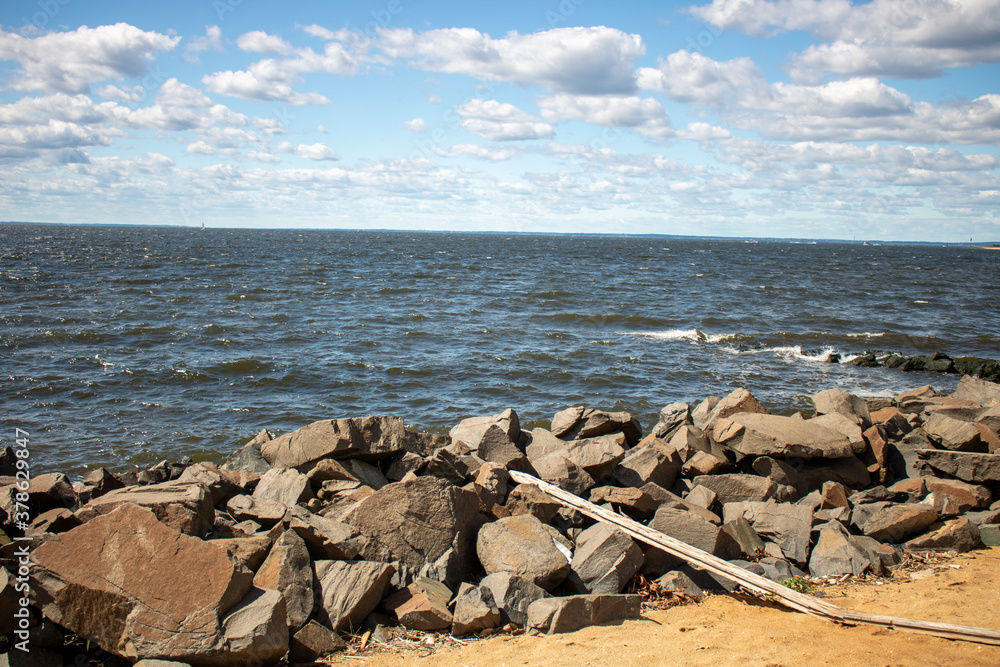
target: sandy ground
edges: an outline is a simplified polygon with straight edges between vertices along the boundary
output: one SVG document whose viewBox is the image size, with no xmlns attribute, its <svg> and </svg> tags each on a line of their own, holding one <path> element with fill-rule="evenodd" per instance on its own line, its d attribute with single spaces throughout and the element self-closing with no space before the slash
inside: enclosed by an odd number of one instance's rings
<svg viewBox="0 0 1000 667">
<path fill-rule="evenodd" d="M 561 665 L 607 665 L 637 667 L 648 665 L 881 665 L 963 665 L 1000 665 L 1000 646 L 989 646 L 870 626 L 846 627 L 750 598 L 711 596 L 699 604 L 649 612 L 640 620 L 552 636 L 500 636 L 468 642 L 464 647 L 431 651 L 412 650 L 351 656 L 342 653 L 329 662 L 334 665 L 395 666 L 436 666 L 443 665 L 497 667 Z M 868 612 L 1000 630 L 1000 546 L 959 556 L 921 571 L 897 575 L 882 585 L 865 582 L 823 587 L 819 592 L 839 606 Z"/>
</svg>

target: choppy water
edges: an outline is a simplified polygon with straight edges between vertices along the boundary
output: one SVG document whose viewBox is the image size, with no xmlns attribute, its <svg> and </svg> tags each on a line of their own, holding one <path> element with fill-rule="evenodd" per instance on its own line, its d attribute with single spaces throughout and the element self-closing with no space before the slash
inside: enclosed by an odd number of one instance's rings
<svg viewBox="0 0 1000 667">
<path fill-rule="evenodd" d="M 576 404 L 630 410 L 648 430 L 661 406 L 677 400 L 693 402 L 743 385 L 776 411 L 809 407 L 809 395 L 835 385 L 864 395 L 889 394 L 926 383 L 949 391 L 956 377 L 822 363 L 827 352 L 854 353 L 874 349 L 1000 357 L 1000 253 L 985 250 L 915 245 L 808 244 L 638 237 L 603 237 L 323 231 L 0 225 L 0 396 L 3 423 L 0 444 L 10 444 L 15 426 L 29 431 L 35 470 L 81 471 L 86 464 L 117 465 L 182 457 L 219 458 L 262 427 L 281 433 L 321 418 L 393 413 L 420 430 L 445 431 L 462 418 L 514 407 L 526 423 L 549 420 L 555 411 Z"/>
</svg>

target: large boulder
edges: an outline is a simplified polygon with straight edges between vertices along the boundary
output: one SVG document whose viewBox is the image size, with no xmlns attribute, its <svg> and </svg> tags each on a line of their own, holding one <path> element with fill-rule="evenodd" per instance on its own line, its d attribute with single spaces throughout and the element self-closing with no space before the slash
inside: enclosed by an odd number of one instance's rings
<svg viewBox="0 0 1000 667">
<path fill-rule="evenodd" d="M 906 503 L 895 505 L 888 505 L 874 512 L 863 524 L 862 531 L 865 535 L 886 543 L 899 543 L 910 536 L 922 533 L 939 519 L 938 512 L 931 506 L 919 504 Z"/>
<path fill-rule="evenodd" d="M 575 595 L 566 597 L 548 598 L 536 601 L 528 608 L 527 627 L 533 630 L 550 634 L 572 632 L 588 626 L 617 621 L 640 618 L 642 597 L 638 595 Z"/>
<path fill-rule="evenodd" d="M 315 560 L 352 560 L 357 556 L 364 542 L 356 530 L 349 525 L 331 518 L 311 513 L 304 508 L 296 507 L 290 513 L 289 528 L 300 536 L 304 541 L 311 557 Z"/>
<path fill-rule="evenodd" d="M 862 429 L 867 429 L 872 423 L 867 403 L 863 399 L 849 393 L 842 389 L 828 389 L 818 393 L 811 398 L 817 415 L 838 414 L 845 416 Z"/>
<path fill-rule="evenodd" d="M 581 532 L 577 538 L 568 578 L 569 585 L 579 593 L 619 594 L 638 570 L 643 560 L 642 552 L 632 539 L 618 528 L 601 522 Z"/>
<path fill-rule="evenodd" d="M 223 636 L 221 657 L 211 661 L 234 667 L 246 665 L 263 665 L 276 664 L 287 651 L 289 644 L 289 635 L 286 623 L 286 600 L 278 591 L 253 588 L 222 620 Z M 200 657 L 188 658 L 193 665 L 206 664 Z"/>
<path fill-rule="evenodd" d="M 458 636 L 493 628 L 499 626 L 501 622 L 501 614 L 494 600 L 492 592 L 488 587 L 482 585 L 471 588 L 457 597 L 453 614 L 452 635 Z"/>
<path fill-rule="evenodd" d="M 702 429 L 710 429 L 716 420 L 726 418 L 739 413 L 747 413 L 768 414 L 768 410 L 746 389 L 738 388 L 723 398 L 704 416 L 699 415 L 695 420 L 694 425 Z"/>
<path fill-rule="evenodd" d="M 951 396 L 958 399 L 967 400 L 984 406 L 988 406 L 994 401 L 1000 402 L 1000 384 L 976 378 L 966 375 L 959 382 L 955 391 Z"/>
<path fill-rule="evenodd" d="M 405 450 L 406 438 L 403 420 L 399 417 L 377 416 L 368 416 L 361 418 L 353 418 L 317 421 L 292 432 L 263 443 L 261 449 L 262 457 L 273 467 L 307 468 L 309 464 L 324 458 L 342 458 L 349 457 L 370 459 L 389 458 Z"/>
<path fill-rule="evenodd" d="M 274 467 L 263 475 L 253 493 L 253 499 L 263 499 L 278 502 L 288 507 L 292 507 L 301 502 L 305 502 L 314 497 L 310 481 L 306 475 L 294 469 L 281 467 Z"/>
<path fill-rule="evenodd" d="M 693 483 L 707 488 L 715 493 L 720 504 L 745 501 L 765 501 L 773 496 L 777 488 L 776 483 L 767 477 L 737 473 L 717 475 L 702 475 L 694 478 Z"/>
<path fill-rule="evenodd" d="M 479 511 L 479 501 L 474 492 L 462 489 L 435 477 L 412 477 L 385 486 L 357 504 L 347 518 L 349 523 L 378 547 L 385 550 L 390 560 L 419 568 L 431 567 L 447 554 L 447 562 L 441 566 L 447 571 L 441 581 L 453 588 L 470 574 L 474 565 L 473 550 L 477 532 L 484 519 Z"/>
<path fill-rule="evenodd" d="M 852 455 L 853 448 L 848 438 L 839 432 L 808 421 L 775 415 L 752 413 L 738 413 L 726 418 L 715 419 L 712 429 L 712 438 L 717 442 L 745 456 L 772 456 L 806 458 L 838 458 Z"/>
<path fill-rule="evenodd" d="M 935 412 L 930 415 L 924 422 L 923 427 L 928 437 L 937 445 L 945 449 L 955 451 L 986 452 L 986 447 L 982 441 L 980 431 L 974 424 L 967 421 L 957 419 Z"/>
<path fill-rule="evenodd" d="M 257 645 L 238 642 L 239 624 L 230 619 L 231 633 L 224 628 L 226 614 L 235 608 L 251 589 L 253 574 L 229 559 L 225 551 L 214 544 L 183 534 L 177 529 L 160 522 L 151 510 L 127 502 L 109 514 L 98 516 L 71 531 L 51 537 L 32 552 L 35 601 L 47 617 L 68 630 L 93 641 L 106 650 L 132 660 L 155 657 L 213 665 L 247 664 L 262 649 Z M 283 604 L 280 619 L 287 643 Z"/>
<path fill-rule="evenodd" d="M 720 527 L 693 513 L 675 507 L 661 507 L 649 524 L 650 528 L 704 551 L 725 559 L 735 558 L 739 556 L 739 547 L 728 532 L 722 531 Z M 668 559 L 668 563 L 674 564 L 672 559 Z"/>
<path fill-rule="evenodd" d="M 741 516 L 748 520 L 757 534 L 762 538 L 776 543 L 786 557 L 797 563 L 805 563 L 808 558 L 813 515 L 812 509 L 806 506 L 783 503 L 750 501 L 725 504 L 723 511 L 723 519 L 727 523 Z"/>
<path fill-rule="evenodd" d="M 546 591 L 532 582 L 530 578 L 506 572 L 498 572 L 487 576 L 479 583 L 481 588 L 488 589 L 500 613 L 502 623 L 513 623 L 520 626 L 524 626 L 527 619 L 527 609 L 535 601 L 550 596 Z"/>
<path fill-rule="evenodd" d="M 415 582 L 383 601 L 385 610 L 395 615 L 400 624 L 407 628 L 422 631 L 435 631 L 450 628 L 454 618 L 448 608 L 452 593 L 444 584 L 420 576 Z"/>
<path fill-rule="evenodd" d="M 678 458 L 664 448 L 659 447 L 655 443 L 636 446 L 628 451 L 613 470 L 613 477 L 623 486 L 640 488 L 649 482 L 667 489 L 671 488 L 676 480 L 681 464 Z"/>
<path fill-rule="evenodd" d="M 186 534 L 200 537 L 204 535 L 213 524 L 215 515 L 211 495 L 203 484 L 196 482 L 170 481 L 141 487 L 135 486 L 113 490 L 100 497 L 95 499 L 77 511 L 78 518 L 85 523 L 101 515 L 109 514 L 124 504 L 135 504 L 150 509 L 160 521 Z"/>
<path fill-rule="evenodd" d="M 840 576 L 847 574 L 859 577 L 865 571 L 873 568 L 873 564 L 863 549 L 856 544 L 850 534 L 841 523 L 834 521 L 819 527 L 819 538 L 811 553 L 809 560 L 809 573 L 815 577 Z"/>
<path fill-rule="evenodd" d="M 599 480 L 609 477 L 612 471 L 625 454 L 627 444 L 624 433 L 616 433 L 575 440 L 567 442 L 565 456 L 585 470 L 594 480 Z"/>
<path fill-rule="evenodd" d="M 627 412 L 618 412 L 612 413 L 593 408 L 573 407 L 555 414 L 551 424 L 551 430 L 553 434 L 562 439 L 567 440 L 588 439 L 612 433 L 621 433 L 625 436 L 626 446 L 630 447 L 635 445 L 641 437 L 641 427 L 636 419 Z"/>
<path fill-rule="evenodd" d="M 927 549 L 955 551 L 962 553 L 969 551 L 979 546 L 981 542 L 979 527 L 964 517 L 950 521 L 937 529 L 908 541 L 905 545 L 910 549 Z"/>
<path fill-rule="evenodd" d="M 516 412 L 512 409 L 508 409 L 498 414 L 487 416 L 474 417 L 465 419 L 451 429 L 449 434 L 453 443 L 463 443 L 473 452 L 477 451 L 484 439 L 488 434 L 492 437 L 496 434 L 489 434 L 490 430 L 496 429 L 505 436 L 508 443 L 515 443 L 519 441 L 521 432 L 520 423 Z"/>
<path fill-rule="evenodd" d="M 556 546 L 547 528 L 534 515 L 524 514 L 503 518 L 481 527 L 477 541 L 477 552 L 480 561 L 488 574 L 504 572 L 522 576 L 545 590 L 550 590 L 564 580 L 570 571 L 569 560 Z"/>
<path fill-rule="evenodd" d="M 532 460 L 532 465 L 539 478 L 578 496 L 582 496 L 595 484 L 594 480 L 588 472 L 568 457 L 564 451 L 553 451 L 543 456 Z"/>
</svg>

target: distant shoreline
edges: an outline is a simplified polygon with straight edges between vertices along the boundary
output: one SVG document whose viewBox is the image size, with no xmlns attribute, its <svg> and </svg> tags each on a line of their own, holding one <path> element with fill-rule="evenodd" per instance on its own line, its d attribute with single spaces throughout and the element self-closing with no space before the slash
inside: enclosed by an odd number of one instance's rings
<svg viewBox="0 0 1000 667">
<path fill-rule="evenodd" d="M 1000 245 L 995 244 L 987 246 L 979 245 L 974 245 L 969 247 L 990 250 L 1000 250 Z"/>
</svg>

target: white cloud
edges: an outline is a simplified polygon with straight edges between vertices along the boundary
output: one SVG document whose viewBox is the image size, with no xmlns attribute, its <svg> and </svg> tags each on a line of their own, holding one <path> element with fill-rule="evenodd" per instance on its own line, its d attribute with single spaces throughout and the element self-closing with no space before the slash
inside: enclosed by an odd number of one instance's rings
<svg viewBox="0 0 1000 667">
<path fill-rule="evenodd" d="M 166 106 L 192 108 L 206 107 L 211 105 L 211 100 L 200 91 L 186 84 L 181 83 L 174 77 L 164 82 L 157 93 L 156 100 L 159 105 Z"/>
<path fill-rule="evenodd" d="M 221 29 L 217 25 L 206 26 L 206 34 L 203 36 L 196 36 L 187 42 L 185 50 L 184 60 L 191 63 L 199 63 L 198 53 L 210 50 L 220 52 L 224 50 Z"/>
<path fill-rule="evenodd" d="M 211 92 L 257 101 L 282 101 L 292 106 L 329 104 L 330 100 L 319 93 L 301 93 L 294 90 L 292 86 L 299 83 L 305 73 L 321 72 L 346 76 L 357 72 L 358 61 L 338 43 L 329 43 L 322 54 L 309 49 L 296 50 L 294 56 L 282 59 L 265 59 L 252 64 L 247 71 L 223 71 L 204 76 L 201 80 Z"/>
<path fill-rule="evenodd" d="M 145 98 L 145 92 L 143 86 L 134 86 L 122 88 L 109 83 L 95 92 L 104 99 L 121 102 L 139 103 Z"/>
<path fill-rule="evenodd" d="M 781 31 L 804 30 L 829 43 L 812 46 L 791 59 L 789 70 L 795 80 L 810 83 L 820 83 L 824 71 L 843 76 L 881 76 L 924 78 L 943 75 L 944 69 L 1000 62 L 1000 6 L 994 0 L 878 0 L 853 5 L 846 0 L 714 0 L 711 4 L 689 8 L 690 12 L 721 29 L 733 29 L 755 36 L 769 36 Z"/>
<path fill-rule="evenodd" d="M 661 140 L 669 138 L 675 134 L 668 116 L 660 102 L 652 98 L 570 95 L 562 94 L 538 98 L 538 104 L 544 119 L 552 123 L 556 123 L 567 120 L 576 120 L 612 128 L 628 128 L 648 137 Z"/>
<path fill-rule="evenodd" d="M 311 145 L 301 144 L 296 146 L 289 142 L 285 141 L 278 144 L 278 150 L 282 152 L 290 153 L 302 158 L 319 161 L 328 161 L 339 160 L 340 156 L 332 149 L 328 146 L 319 142 Z"/>
<path fill-rule="evenodd" d="M 159 51 L 171 51 L 181 38 L 141 30 L 125 23 L 93 28 L 84 26 L 69 32 L 54 32 L 31 38 L 0 30 L 0 60 L 16 61 L 19 66 L 18 75 L 9 87 L 21 91 L 90 93 L 90 84 L 110 79 L 121 80 L 127 77 L 138 77 L 144 74 L 154 54 Z"/>
<path fill-rule="evenodd" d="M 640 89 L 663 92 L 676 101 L 703 106 L 727 106 L 735 101 L 754 100 L 766 95 L 767 81 L 751 58 L 739 58 L 724 62 L 716 61 L 700 54 L 681 50 L 660 61 L 657 68 L 640 68 L 636 74 Z"/>
<path fill-rule="evenodd" d="M 287 55 L 292 52 L 292 46 L 278 35 L 271 35 L 262 31 L 253 31 L 241 35 L 237 40 L 237 46 L 242 50 L 246 52 L 252 52 L 266 54 L 272 54 Z"/>
<path fill-rule="evenodd" d="M 551 125 L 542 121 L 542 119 L 527 113 L 508 103 L 501 103 L 495 100 L 483 100 L 476 98 L 463 104 L 456 109 L 456 113 L 463 118 L 460 125 L 469 132 L 492 141 L 506 141 L 545 138 L 552 136 L 553 132 Z"/>
<path fill-rule="evenodd" d="M 418 132 L 426 132 L 428 128 L 427 122 L 422 118 L 418 117 L 407 121 L 404 121 L 403 126 L 406 130 Z"/>
<path fill-rule="evenodd" d="M 508 160 L 518 155 L 519 151 L 513 147 L 495 148 L 489 148 L 482 146 L 471 144 L 455 144 L 448 150 L 437 148 L 433 149 L 436 154 L 442 157 L 449 157 L 466 156 L 478 159 L 496 162 Z"/>
<path fill-rule="evenodd" d="M 641 37 L 603 26 L 591 27 L 560 28 L 547 31 L 523 35 L 513 31 L 502 38 L 495 39 L 472 28 L 449 28 L 416 33 L 410 29 L 378 30 L 378 45 L 382 52 L 391 58 L 412 60 L 416 66 L 430 71 L 465 74 L 488 81 L 502 81 L 521 86 L 541 86 L 552 91 L 584 94 L 629 93 L 635 90 L 633 71 L 635 61 L 646 52 Z"/>
</svg>

